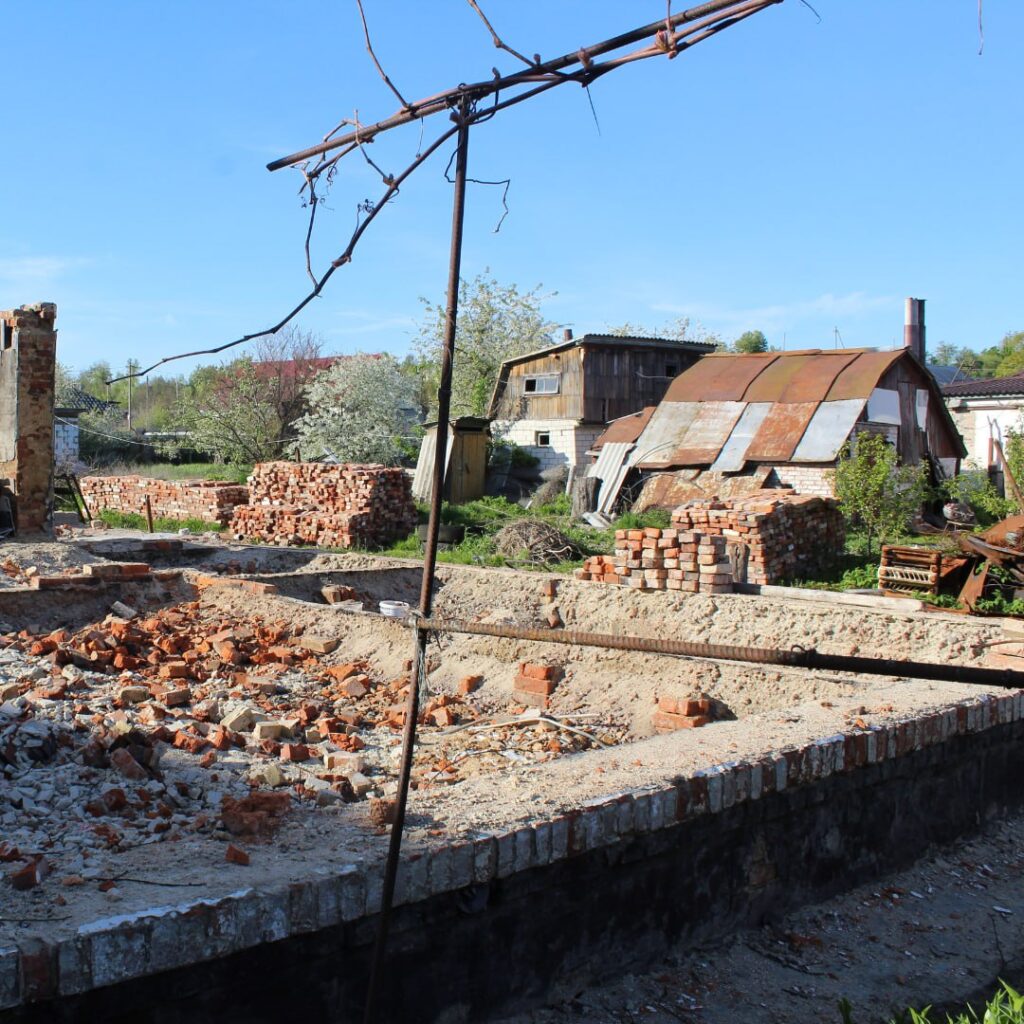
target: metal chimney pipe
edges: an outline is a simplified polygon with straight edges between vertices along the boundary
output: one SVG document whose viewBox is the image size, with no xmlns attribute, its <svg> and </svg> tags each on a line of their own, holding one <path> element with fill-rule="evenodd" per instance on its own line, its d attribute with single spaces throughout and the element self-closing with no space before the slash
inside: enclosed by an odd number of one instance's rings
<svg viewBox="0 0 1024 1024">
<path fill-rule="evenodd" d="M 905 302 L 905 313 L 904 344 L 921 363 L 925 363 L 926 353 L 925 299 L 907 298 Z"/>
<path fill-rule="evenodd" d="M 563 339 L 566 343 L 573 340 L 573 332 L 571 328 L 564 328 L 563 333 Z"/>
</svg>

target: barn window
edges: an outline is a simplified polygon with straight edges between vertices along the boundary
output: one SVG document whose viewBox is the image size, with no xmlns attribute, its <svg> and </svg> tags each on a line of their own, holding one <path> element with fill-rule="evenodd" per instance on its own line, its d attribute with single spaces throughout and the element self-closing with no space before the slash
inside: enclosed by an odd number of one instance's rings
<svg viewBox="0 0 1024 1024">
<path fill-rule="evenodd" d="M 556 374 L 525 376 L 524 381 L 524 390 L 526 394 L 549 395 L 558 394 L 560 390 L 560 376 Z"/>
<path fill-rule="evenodd" d="M 551 446 L 550 432 L 537 432 L 535 435 L 535 446 L 546 447 Z"/>
<path fill-rule="evenodd" d="M 665 376 L 670 379 L 676 377 L 678 373 L 677 365 L 673 363 L 667 363 L 665 367 Z"/>
</svg>

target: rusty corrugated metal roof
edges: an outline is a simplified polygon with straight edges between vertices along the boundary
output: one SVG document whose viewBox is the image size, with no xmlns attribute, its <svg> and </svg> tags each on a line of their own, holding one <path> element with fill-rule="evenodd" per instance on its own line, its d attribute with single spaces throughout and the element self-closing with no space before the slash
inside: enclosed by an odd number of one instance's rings
<svg viewBox="0 0 1024 1024">
<path fill-rule="evenodd" d="M 778 357 L 778 353 L 761 353 L 738 356 L 721 353 L 714 353 L 704 357 L 677 377 L 669 387 L 664 400 L 677 402 L 692 401 L 740 401 L 751 382 Z"/>
<path fill-rule="evenodd" d="M 649 421 L 655 410 L 656 406 L 648 406 L 639 412 L 620 417 L 610 422 L 605 431 L 594 441 L 592 448 L 597 449 L 607 444 L 633 443 L 637 440 Z"/>
<path fill-rule="evenodd" d="M 867 398 L 891 365 L 907 353 L 905 348 L 889 351 L 869 351 L 862 354 L 837 376 L 826 397 L 828 401 L 848 400 L 858 398 Z"/>
<path fill-rule="evenodd" d="M 910 357 L 905 349 L 886 351 L 851 349 L 749 354 L 712 353 L 677 377 L 638 439 L 635 461 L 642 469 L 710 465 L 721 459 L 718 470 L 738 472 L 749 462 L 833 462 L 883 375 L 902 357 Z"/>
<path fill-rule="evenodd" d="M 767 462 L 774 461 L 786 462 L 790 460 L 808 425 L 819 406 L 819 402 L 799 403 L 779 403 L 774 404 L 746 450 L 746 460 Z"/>
</svg>

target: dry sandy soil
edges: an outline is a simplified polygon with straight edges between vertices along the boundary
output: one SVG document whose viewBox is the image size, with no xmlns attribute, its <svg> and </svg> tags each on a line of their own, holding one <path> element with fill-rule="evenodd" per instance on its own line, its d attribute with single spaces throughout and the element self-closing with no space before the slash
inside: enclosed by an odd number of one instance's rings
<svg viewBox="0 0 1024 1024">
<path fill-rule="evenodd" d="M 936 1006 L 932 1020 L 946 1020 L 941 1008 L 954 1012 L 970 1000 L 976 1007 L 993 992 L 997 976 L 1019 988 L 1024 975 L 1024 820 L 1016 818 L 993 825 L 978 838 L 935 851 L 912 869 L 868 884 L 834 899 L 802 909 L 760 929 L 743 932 L 714 947 L 698 950 L 673 949 L 660 964 L 601 987 L 564 995 L 564 1001 L 548 1009 L 506 1019 L 500 1024 L 563 1024 L 572 1020 L 592 1024 L 737 1024 L 840 1024 L 839 1000 L 849 999 L 856 1024 L 885 1024 L 906 1007 Z"/>
</svg>

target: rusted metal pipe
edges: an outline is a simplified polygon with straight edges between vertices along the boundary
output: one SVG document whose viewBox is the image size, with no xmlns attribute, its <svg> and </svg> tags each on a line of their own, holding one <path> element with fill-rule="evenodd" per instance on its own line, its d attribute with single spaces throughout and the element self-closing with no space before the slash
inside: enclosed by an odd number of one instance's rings
<svg viewBox="0 0 1024 1024">
<path fill-rule="evenodd" d="M 364 1013 L 364 1024 L 374 1024 L 378 1017 L 379 993 L 382 980 L 388 933 L 401 847 L 415 744 L 420 685 L 424 667 L 429 631 L 418 624 L 430 617 L 435 579 L 436 558 L 444 488 L 459 289 L 467 175 L 469 130 L 471 107 L 464 97 L 457 114 L 458 134 L 445 330 L 438 394 L 438 425 L 436 433 L 432 491 L 418 614 L 414 624 L 414 652 L 405 716 L 395 815 L 392 825 L 382 890 L 381 909 Z"/>
<path fill-rule="evenodd" d="M 813 649 L 798 647 L 787 649 L 751 647 L 557 629 L 528 628 L 451 619 L 428 619 L 415 623 L 419 631 L 458 633 L 563 645 L 596 647 L 626 651 L 799 668 L 973 684 L 1012 689 L 1024 688 L 1024 672 L 950 664 L 883 659 L 822 653 Z"/>
</svg>

